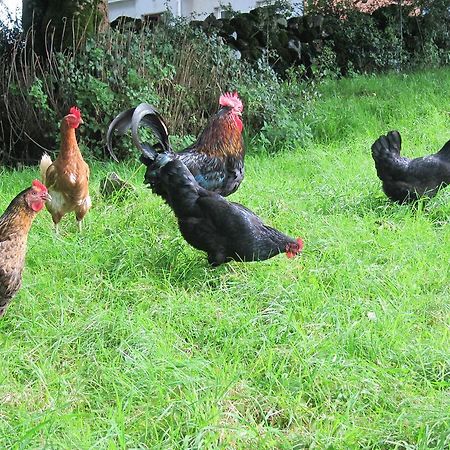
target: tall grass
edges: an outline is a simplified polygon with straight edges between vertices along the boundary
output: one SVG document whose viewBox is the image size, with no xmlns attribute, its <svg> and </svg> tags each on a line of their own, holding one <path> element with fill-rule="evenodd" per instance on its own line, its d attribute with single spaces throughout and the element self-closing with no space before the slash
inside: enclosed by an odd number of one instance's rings
<svg viewBox="0 0 450 450">
<path fill-rule="evenodd" d="M 60 237 L 54 235 L 49 214 L 40 213 L 31 231 L 23 287 L 0 324 L 0 448 L 164 448 L 251 449 L 296 448 L 447 449 L 450 443 L 449 350 L 450 189 L 444 190 L 436 197 L 415 207 L 394 205 L 383 196 L 370 154 L 370 143 L 392 127 L 402 131 L 405 155 L 415 156 L 436 151 L 449 137 L 448 103 L 442 93 L 450 90 L 449 72 L 437 71 L 406 76 L 362 77 L 325 84 L 315 108 L 319 120 L 310 124 L 314 135 L 310 144 L 272 156 L 248 147 L 245 181 L 233 198 L 254 210 L 268 223 L 305 240 L 305 254 L 292 261 L 280 256 L 261 263 L 231 263 L 211 270 L 203 254 L 189 247 L 181 238 L 171 211 L 142 186 L 143 167 L 134 162 L 119 165 L 92 163 L 93 208 L 87 218 L 85 231 L 77 233 L 74 218 L 64 218 Z M 103 200 L 97 193 L 101 177 L 113 169 L 137 186 L 137 197 L 115 202 Z M 37 175 L 37 170 L 2 171 L 0 201 L 1 209 Z"/>
</svg>

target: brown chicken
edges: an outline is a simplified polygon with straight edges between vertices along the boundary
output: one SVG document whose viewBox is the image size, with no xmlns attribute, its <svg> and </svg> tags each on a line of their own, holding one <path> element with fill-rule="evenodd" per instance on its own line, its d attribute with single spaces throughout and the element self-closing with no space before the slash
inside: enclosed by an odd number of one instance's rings
<svg viewBox="0 0 450 450">
<path fill-rule="evenodd" d="M 84 160 L 77 143 L 75 131 L 83 122 L 81 116 L 80 110 L 76 107 L 72 107 L 69 112 L 63 119 L 60 126 L 61 136 L 61 145 L 59 154 L 53 164 L 48 154 L 43 154 L 40 164 L 41 175 L 44 183 L 47 187 L 52 200 L 45 205 L 52 216 L 57 231 L 58 229 L 58 224 L 63 216 L 67 213 L 74 211 L 78 222 L 79 228 L 81 231 L 81 222 L 91 206 L 91 200 L 89 194 L 89 167 Z"/>
<path fill-rule="evenodd" d="M 45 202 L 50 199 L 47 189 L 40 181 L 34 180 L 31 187 L 23 191 L 14 198 L 4 213 L 0 218 L 0 318 L 5 312 L 9 303 L 18 291 L 21 285 L 27 244 L 28 233 L 31 227 L 33 221 L 39 211 L 43 209 Z"/>
</svg>

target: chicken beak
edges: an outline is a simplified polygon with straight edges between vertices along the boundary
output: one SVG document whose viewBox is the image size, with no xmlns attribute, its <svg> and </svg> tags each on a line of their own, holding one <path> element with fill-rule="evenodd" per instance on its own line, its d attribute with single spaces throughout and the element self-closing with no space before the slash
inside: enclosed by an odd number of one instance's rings
<svg viewBox="0 0 450 450">
<path fill-rule="evenodd" d="M 51 201 L 52 199 L 51 195 L 49 193 L 45 193 L 43 196 L 43 200 L 47 202 Z"/>
<path fill-rule="evenodd" d="M 79 123 L 80 124 L 84 124 L 84 122 L 82 118 L 80 116 Z"/>
</svg>

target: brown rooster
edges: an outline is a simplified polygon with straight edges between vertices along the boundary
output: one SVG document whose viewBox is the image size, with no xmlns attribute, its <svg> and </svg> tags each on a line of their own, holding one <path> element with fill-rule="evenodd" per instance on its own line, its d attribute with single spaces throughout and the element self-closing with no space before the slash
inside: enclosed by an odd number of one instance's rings
<svg viewBox="0 0 450 450">
<path fill-rule="evenodd" d="M 39 211 L 43 209 L 45 202 L 51 200 L 46 187 L 39 180 L 34 180 L 31 187 L 23 191 L 14 198 L 4 213 L 0 218 L 0 317 L 4 314 L 11 300 L 19 290 L 21 285 L 27 244 L 28 233 L 31 227 L 33 221 Z"/>
<path fill-rule="evenodd" d="M 228 196 L 237 190 L 244 177 L 244 160 L 245 152 L 242 135 L 243 125 L 241 118 L 243 105 L 237 93 L 227 93 L 220 96 L 219 101 L 220 110 L 211 119 L 196 141 L 190 147 L 175 153 L 170 146 L 167 128 L 161 116 L 154 107 L 146 103 L 120 113 L 111 123 L 108 130 L 106 139 L 108 148 L 112 156 L 116 159 L 111 148 L 112 134 L 115 129 L 119 134 L 123 134 L 131 127 L 133 140 L 138 150 L 148 149 L 153 147 L 146 144 L 141 144 L 138 135 L 138 128 L 142 123 L 152 129 L 158 139 L 159 143 L 155 146 L 181 160 L 187 167 L 201 187 L 224 196 Z M 154 192 L 166 199 L 164 192 L 160 190 L 158 185 L 152 184 Z M 151 177 L 151 168 L 147 167 L 145 175 L 145 182 L 149 184 Z"/>
<path fill-rule="evenodd" d="M 71 107 L 68 115 L 62 119 L 60 128 L 61 134 L 61 142 L 60 151 L 58 156 L 53 163 L 47 154 L 43 154 L 40 164 L 41 175 L 44 183 L 47 187 L 52 199 L 46 206 L 52 217 L 56 230 L 60 221 L 64 214 L 74 211 L 78 222 L 79 228 L 81 231 L 81 222 L 91 206 L 91 200 L 89 194 L 89 167 L 84 160 L 77 143 L 75 131 L 83 122 L 81 116 L 80 110 L 75 107 Z"/>
</svg>

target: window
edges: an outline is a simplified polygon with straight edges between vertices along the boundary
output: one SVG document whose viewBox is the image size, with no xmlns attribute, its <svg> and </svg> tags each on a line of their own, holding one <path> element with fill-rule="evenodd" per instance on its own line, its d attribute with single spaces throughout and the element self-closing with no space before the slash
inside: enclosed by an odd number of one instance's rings
<svg viewBox="0 0 450 450">
<path fill-rule="evenodd" d="M 142 20 L 147 23 L 154 23 L 158 22 L 161 18 L 161 14 L 163 13 L 158 13 L 154 14 L 146 14 L 142 15 Z"/>
<path fill-rule="evenodd" d="M 218 19 L 229 19 L 233 17 L 233 10 L 228 6 L 223 7 L 222 5 L 219 6 L 214 8 L 213 12 L 214 16 Z"/>
<path fill-rule="evenodd" d="M 256 3 L 256 7 L 262 7 L 270 5 L 274 2 L 270 0 L 257 0 Z"/>
</svg>

